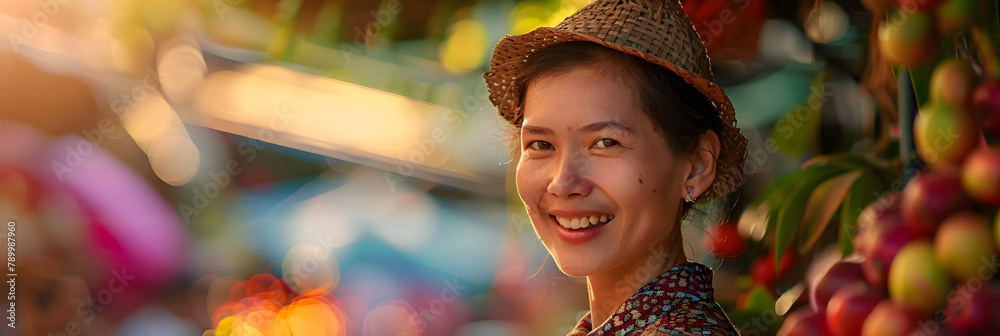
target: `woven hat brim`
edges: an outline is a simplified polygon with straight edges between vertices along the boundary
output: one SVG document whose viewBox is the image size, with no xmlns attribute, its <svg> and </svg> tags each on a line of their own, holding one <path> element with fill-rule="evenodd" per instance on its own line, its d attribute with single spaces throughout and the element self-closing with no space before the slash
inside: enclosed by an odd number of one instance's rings
<svg viewBox="0 0 1000 336">
<path fill-rule="evenodd" d="M 716 177 L 711 187 L 699 199 L 710 199 L 729 194 L 741 186 L 744 178 L 743 169 L 747 153 L 747 140 L 736 126 L 735 112 L 728 97 L 718 85 L 698 75 L 680 68 L 666 60 L 651 56 L 636 49 L 608 42 L 591 36 L 574 33 L 551 27 L 540 27 L 529 33 L 518 35 L 507 35 L 496 45 L 491 64 L 491 71 L 484 74 L 490 93 L 490 101 L 507 121 L 516 126 L 523 122 L 523 115 L 515 108 L 520 105 L 519 96 L 520 88 L 515 87 L 515 79 L 532 53 L 553 44 L 576 41 L 592 42 L 631 55 L 636 56 L 672 71 L 697 90 L 717 109 L 721 122 L 720 142 L 721 148 L 716 166 Z"/>
</svg>

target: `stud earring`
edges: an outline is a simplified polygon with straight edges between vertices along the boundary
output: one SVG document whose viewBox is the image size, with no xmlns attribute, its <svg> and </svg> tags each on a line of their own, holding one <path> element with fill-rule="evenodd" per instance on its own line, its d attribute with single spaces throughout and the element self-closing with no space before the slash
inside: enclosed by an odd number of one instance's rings
<svg viewBox="0 0 1000 336">
<path fill-rule="evenodd" d="M 697 198 L 698 197 L 693 197 L 694 190 L 694 186 L 692 185 L 688 185 L 690 186 L 687 186 L 688 193 L 685 199 L 686 202 L 691 203 L 695 203 Z"/>
</svg>

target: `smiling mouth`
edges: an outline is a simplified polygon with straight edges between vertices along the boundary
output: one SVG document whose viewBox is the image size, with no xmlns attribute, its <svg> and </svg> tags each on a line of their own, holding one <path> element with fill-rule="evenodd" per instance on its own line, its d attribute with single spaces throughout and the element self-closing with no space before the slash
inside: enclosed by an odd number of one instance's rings
<svg viewBox="0 0 1000 336">
<path fill-rule="evenodd" d="M 607 215 L 593 216 L 587 216 L 576 218 L 567 218 L 550 215 L 558 224 L 567 229 L 576 230 L 584 229 L 609 223 L 616 217 L 612 214 L 605 214 Z"/>
</svg>

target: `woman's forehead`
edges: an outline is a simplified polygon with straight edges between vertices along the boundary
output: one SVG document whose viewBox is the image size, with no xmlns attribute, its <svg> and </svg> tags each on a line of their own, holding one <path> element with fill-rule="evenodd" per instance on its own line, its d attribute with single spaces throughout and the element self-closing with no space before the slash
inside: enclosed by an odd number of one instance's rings
<svg viewBox="0 0 1000 336">
<path fill-rule="evenodd" d="M 632 90 L 621 80 L 604 75 L 597 71 L 585 68 L 578 68 L 566 73 L 540 78 L 527 88 L 522 109 L 524 116 L 523 125 L 562 123 L 580 126 L 596 122 L 610 120 L 623 124 L 631 124 L 642 120 L 643 113 L 636 104 Z"/>
</svg>

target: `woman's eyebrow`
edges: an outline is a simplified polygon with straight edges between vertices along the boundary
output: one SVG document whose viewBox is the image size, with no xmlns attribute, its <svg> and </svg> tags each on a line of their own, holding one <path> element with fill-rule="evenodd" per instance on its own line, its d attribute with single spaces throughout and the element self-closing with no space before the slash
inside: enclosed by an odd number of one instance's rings
<svg viewBox="0 0 1000 336">
<path fill-rule="evenodd" d="M 553 130 L 545 127 L 526 125 L 522 126 L 522 131 L 535 135 L 550 135 L 555 134 Z"/>
<path fill-rule="evenodd" d="M 586 132 L 595 132 L 600 131 L 607 128 L 613 128 L 628 133 L 632 133 L 635 131 L 630 127 L 617 121 L 611 120 L 602 121 L 589 124 L 580 128 L 581 131 Z"/>
</svg>

